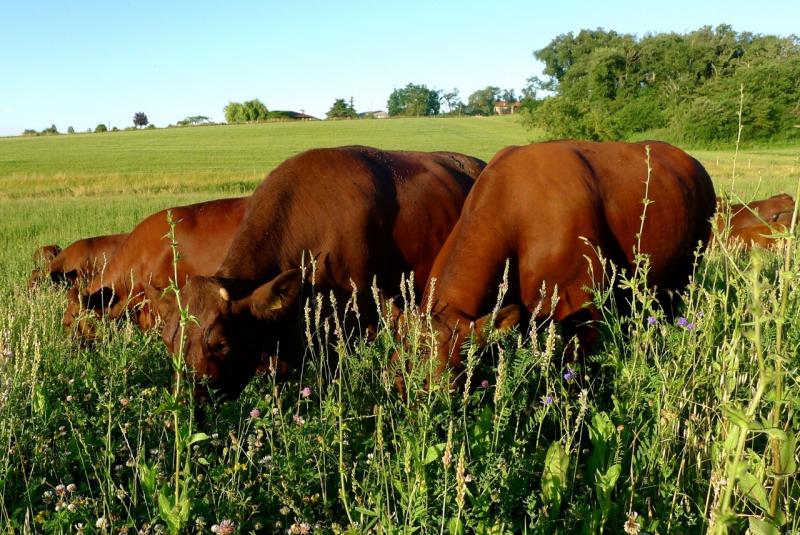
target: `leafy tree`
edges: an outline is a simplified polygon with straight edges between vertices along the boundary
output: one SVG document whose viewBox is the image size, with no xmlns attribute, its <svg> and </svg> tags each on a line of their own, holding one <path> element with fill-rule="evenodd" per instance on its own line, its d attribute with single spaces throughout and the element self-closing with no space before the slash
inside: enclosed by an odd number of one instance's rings
<svg viewBox="0 0 800 535">
<path fill-rule="evenodd" d="M 96 133 L 100 133 L 107 132 L 108 130 L 106 125 L 102 123 L 101 123 L 97 125 L 94 131 Z"/>
<path fill-rule="evenodd" d="M 330 119 L 349 119 L 356 118 L 358 115 L 354 107 L 352 96 L 348 102 L 341 98 L 335 99 L 335 100 L 330 109 L 326 114 L 326 117 Z"/>
<path fill-rule="evenodd" d="M 442 102 L 446 105 L 447 109 L 447 113 L 459 113 L 463 111 L 464 106 L 463 102 L 459 99 L 459 90 L 456 88 L 454 88 L 450 91 L 442 91 L 440 97 Z"/>
<path fill-rule="evenodd" d="M 196 116 L 189 116 L 177 122 L 178 126 L 186 126 L 193 125 L 208 124 L 211 122 L 209 117 L 200 115 Z"/>
<path fill-rule="evenodd" d="M 26 136 L 33 136 L 38 135 L 38 132 L 34 129 L 26 129 L 23 131 L 23 135 Z"/>
<path fill-rule="evenodd" d="M 485 88 L 474 92 L 468 97 L 467 108 L 467 112 L 471 115 L 482 115 L 487 116 L 493 114 L 493 110 L 495 102 L 500 99 L 501 91 L 499 87 L 491 86 Z"/>
<path fill-rule="evenodd" d="M 226 122 L 230 123 L 255 122 L 267 120 L 269 112 L 266 106 L 259 99 L 253 99 L 242 103 L 230 102 L 223 110 L 226 118 Z"/>
<path fill-rule="evenodd" d="M 390 95 L 387 104 L 388 112 L 390 116 L 425 116 L 438 114 L 440 109 L 439 95 L 439 91 L 428 89 L 426 85 L 422 84 L 420 85 L 409 83 L 405 87 L 394 90 Z"/>
<path fill-rule="evenodd" d="M 69 126 L 67 130 L 67 133 L 70 134 L 74 134 L 75 132 L 74 128 L 71 126 Z"/>
<path fill-rule="evenodd" d="M 149 123 L 147 116 L 144 112 L 136 112 L 133 117 L 133 124 L 138 128 L 145 126 Z"/>
<path fill-rule="evenodd" d="M 641 38 L 599 29 L 561 35 L 533 54 L 544 63 L 545 79 L 532 78 L 523 92 L 528 125 L 544 128 L 551 137 L 579 137 L 593 139 L 614 139 L 645 135 L 653 130 L 679 141 L 703 143 L 734 140 L 738 125 L 740 88 L 744 87 L 743 118 L 745 139 L 799 138 L 800 132 L 792 127 L 800 116 L 800 38 L 736 33 L 728 24 L 715 27 L 706 26 L 686 34 L 671 33 L 649 34 Z M 553 95 L 531 104 L 538 91 L 549 91 Z"/>
</svg>

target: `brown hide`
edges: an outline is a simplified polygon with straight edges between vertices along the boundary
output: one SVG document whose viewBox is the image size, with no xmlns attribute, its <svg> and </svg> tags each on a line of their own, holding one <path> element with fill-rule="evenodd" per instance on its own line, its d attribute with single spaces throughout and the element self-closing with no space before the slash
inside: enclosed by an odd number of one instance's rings
<svg viewBox="0 0 800 535">
<path fill-rule="evenodd" d="M 641 251 L 651 256 L 648 283 L 662 290 L 680 290 L 687 282 L 698 243 L 708 241 L 715 204 L 712 182 L 700 163 L 682 151 L 663 142 L 614 143 L 560 141 L 503 149 L 488 165 L 472 189 L 459 220 L 436 259 L 430 277 L 436 280 L 433 313 L 439 339 L 438 354 L 440 372 L 449 365 L 457 371 L 461 368 L 460 346 L 471 330 L 470 324 L 490 313 L 495 302 L 506 260 L 510 259 L 509 288 L 505 302 L 518 306 L 517 314 L 502 310 L 495 322 L 515 321 L 537 307 L 543 282 L 548 290 L 540 311 L 542 318 L 551 314 L 556 321 L 585 319 L 597 312 L 582 307 L 591 299 L 585 288 L 602 285 L 604 272 L 594 248 L 621 268 L 631 270 L 648 174 L 645 144 L 650 146 L 649 200 L 641 241 Z M 550 309 L 550 297 L 557 284 L 559 301 L 554 311 Z M 590 343 L 591 332 L 577 332 L 584 348 Z"/>
<path fill-rule="evenodd" d="M 753 246 L 768 248 L 774 246 L 780 238 L 770 237 L 774 232 L 783 233 L 790 229 L 795 203 L 791 196 L 783 193 L 766 199 L 731 205 L 730 210 L 730 224 L 728 238 L 728 242 L 732 244 L 740 244 L 746 251 Z M 728 215 L 726 209 L 726 201 L 717 198 L 717 210 L 716 225 L 718 234 L 724 232 Z"/>
<path fill-rule="evenodd" d="M 127 237 L 126 233 L 93 237 L 79 240 L 62 250 L 56 245 L 41 246 L 34 254 L 34 260 L 37 266 L 33 271 L 29 280 L 29 287 L 33 287 L 41 280 L 48 278 L 54 282 L 66 282 L 72 285 L 79 278 L 87 280 L 103 269 L 104 265 L 109 261 L 117 247 Z"/>
<path fill-rule="evenodd" d="M 137 307 L 143 300 L 144 283 L 160 290 L 167 287 L 173 277 L 173 255 L 167 235 L 169 231 L 166 209 L 147 217 L 138 224 L 120 245 L 103 272 L 92 278 L 83 290 L 70 292 L 68 306 L 64 316 L 64 325 L 70 328 L 82 306 L 99 313 L 105 313 L 115 318 L 136 307 L 136 320 L 143 329 L 151 327 L 155 318 L 147 306 Z M 180 288 L 190 276 L 212 274 L 219 266 L 244 215 L 247 197 L 217 200 L 172 208 L 172 218 L 177 223 L 175 229 L 179 255 L 177 284 Z M 82 321 L 77 332 L 88 337 L 92 336 L 91 325 Z"/>
<path fill-rule="evenodd" d="M 245 218 L 222 265 L 213 277 L 194 277 L 184 289 L 182 298 L 200 324 L 188 326 L 186 361 L 199 376 L 206 376 L 225 394 L 235 397 L 252 377 L 258 364 L 278 356 L 286 368 L 297 367 L 303 349 L 302 310 L 308 287 L 297 268 L 304 259 L 316 258 L 315 289 L 336 293 L 340 312 L 355 286 L 359 291 L 358 303 L 362 327 L 375 320 L 375 306 L 369 291 L 374 276 L 380 289 L 396 294 L 402 274 L 414 271 L 419 297 L 434 259 L 460 213 L 465 198 L 485 162 L 459 154 L 386 151 L 360 146 L 309 150 L 286 161 L 268 175 L 251 197 Z M 173 308 L 162 334 L 171 350 L 176 339 L 177 318 Z"/>
</svg>

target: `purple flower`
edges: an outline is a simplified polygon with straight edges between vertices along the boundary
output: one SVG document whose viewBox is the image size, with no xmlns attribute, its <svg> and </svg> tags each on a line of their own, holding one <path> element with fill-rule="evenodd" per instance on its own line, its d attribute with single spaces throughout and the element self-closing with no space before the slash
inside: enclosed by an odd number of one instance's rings
<svg viewBox="0 0 800 535">
<path fill-rule="evenodd" d="M 566 367 L 566 371 L 563 375 L 564 380 L 568 381 L 568 382 L 573 380 L 575 375 L 575 370 L 570 367 Z"/>
<path fill-rule="evenodd" d="M 680 317 L 677 321 L 677 325 L 680 327 L 686 328 L 689 324 L 688 318 L 684 317 Z"/>
<path fill-rule="evenodd" d="M 482 380 L 482 381 L 480 386 L 483 388 L 488 388 L 489 386 L 489 381 L 486 379 Z"/>
<path fill-rule="evenodd" d="M 250 417 L 254 419 L 260 418 L 261 414 L 258 408 L 253 408 L 250 412 Z"/>
<path fill-rule="evenodd" d="M 647 322 L 649 326 L 652 326 L 656 324 L 657 322 L 657 318 L 654 316 L 650 316 L 647 318 Z"/>
<path fill-rule="evenodd" d="M 312 391 L 311 391 L 310 387 L 306 386 L 301 391 L 301 395 L 303 398 L 307 398 L 311 395 Z"/>
<path fill-rule="evenodd" d="M 690 331 L 695 329 L 695 323 L 691 322 L 690 322 L 686 325 L 686 329 Z"/>
<path fill-rule="evenodd" d="M 544 406 L 548 406 L 552 404 L 554 401 L 554 399 L 552 395 L 549 394 L 542 398 L 542 403 Z"/>
</svg>

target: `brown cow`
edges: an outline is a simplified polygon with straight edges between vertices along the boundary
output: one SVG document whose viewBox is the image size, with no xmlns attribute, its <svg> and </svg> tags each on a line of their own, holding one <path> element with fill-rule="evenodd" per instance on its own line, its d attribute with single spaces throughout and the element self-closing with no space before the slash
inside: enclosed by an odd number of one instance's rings
<svg viewBox="0 0 800 535">
<path fill-rule="evenodd" d="M 198 376 L 207 376 L 225 395 L 236 396 L 253 376 L 257 366 L 278 355 L 282 366 L 296 367 L 303 352 L 302 313 L 305 297 L 300 295 L 309 286 L 297 268 L 303 259 L 316 258 L 315 289 L 336 294 L 340 311 L 356 286 L 362 326 L 376 320 L 369 290 L 374 276 L 380 289 L 397 292 L 402 274 L 414 270 L 418 289 L 423 287 L 434 258 L 458 218 L 464 200 L 485 162 L 461 154 L 388 151 L 359 146 L 336 148 L 311 150 L 290 158 L 269 174 L 252 196 L 244 220 L 220 268 L 212 277 L 193 277 L 183 289 L 182 300 L 200 324 L 187 327 L 186 361 Z M 170 349 L 175 350 L 178 320 L 174 305 L 167 300 L 161 302 L 166 323 L 162 336 Z"/>
<path fill-rule="evenodd" d="M 766 199 L 731 205 L 730 210 L 730 216 L 726 212 L 727 203 L 723 199 L 717 198 L 717 211 L 716 226 L 718 234 L 724 232 L 728 218 L 730 222 L 728 239 L 729 243 L 739 243 L 746 251 L 755 245 L 766 248 L 774 246 L 779 239 L 771 236 L 775 232 L 781 233 L 787 231 L 791 226 L 795 203 L 791 196 L 784 193 Z"/>
<path fill-rule="evenodd" d="M 110 259 L 118 245 L 127 237 L 126 233 L 93 237 L 79 240 L 62 250 L 58 245 L 49 245 L 38 248 L 34 254 L 34 261 L 36 265 L 29 280 L 29 287 L 34 287 L 40 280 L 48 278 L 54 282 L 65 282 L 69 284 L 74 284 L 78 278 L 89 279 L 99 272 Z"/>
<path fill-rule="evenodd" d="M 92 278 L 84 289 L 73 288 L 68 296 L 69 300 L 63 323 L 67 327 L 71 327 L 82 307 L 116 318 L 136 307 L 135 318 L 142 329 L 152 327 L 155 319 L 148 306 L 137 306 L 144 300 L 143 283 L 160 290 L 167 287 L 173 275 L 173 256 L 169 240 L 165 238 L 169 229 L 166 209 L 145 218 L 135 227 L 119 247 L 104 271 Z M 179 256 L 177 283 L 179 287 L 191 276 L 212 274 L 219 266 L 243 217 L 247 198 L 231 198 L 172 208 L 172 217 L 175 222 Z M 81 321 L 77 332 L 86 337 L 94 336 L 90 323 Z"/>
<path fill-rule="evenodd" d="M 504 301 L 510 303 L 494 316 L 494 327 L 505 328 L 528 316 L 541 301 L 540 288 L 547 285 L 539 316 L 564 321 L 565 335 L 577 334 L 584 351 L 594 337 L 593 330 L 578 326 L 578 321 L 597 317 L 596 309 L 584 307 L 591 299 L 587 289 L 604 284 L 604 270 L 595 251 L 627 271 L 632 269 L 646 190 L 650 200 L 641 237 L 641 251 L 651 256 L 647 283 L 660 289 L 662 298 L 667 298 L 667 291 L 680 289 L 687 283 L 698 243 L 708 240 L 715 206 L 714 190 L 708 174 L 696 160 L 680 150 L 663 142 L 608 143 L 558 141 L 504 149 L 493 158 L 472 189 L 460 218 L 435 261 L 430 277 L 436 280 L 432 306 L 433 324 L 438 336 L 438 372 L 443 372 L 449 366 L 457 372 L 462 368 L 460 348 L 474 321 L 479 335 L 490 316 L 506 261 L 510 259 L 509 288 Z M 646 144 L 650 146 L 651 175 L 647 186 Z M 554 287 L 558 292 L 558 304 L 551 311 L 551 299 Z"/>
</svg>

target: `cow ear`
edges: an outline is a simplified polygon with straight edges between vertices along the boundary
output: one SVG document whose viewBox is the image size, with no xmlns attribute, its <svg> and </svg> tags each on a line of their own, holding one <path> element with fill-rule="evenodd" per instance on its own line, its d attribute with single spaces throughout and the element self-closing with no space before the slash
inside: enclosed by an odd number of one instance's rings
<svg viewBox="0 0 800 535">
<path fill-rule="evenodd" d="M 292 269 L 283 272 L 272 280 L 255 289 L 251 295 L 242 300 L 249 308 L 250 314 L 259 319 L 271 319 L 283 314 L 295 303 L 298 298 L 302 284 L 301 273 L 300 269 Z"/>
<path fill-rule="evenodd" d="M 156 312 L 161 318 L 165 323 L 169 317 L 177 308 L 177 301 L 174 292 L 164 292 L 146 282 L 142 284 L 145 296 L 150 303 L 151 312 Z"/>
<path fill-rule="evenodd" d="M 517 304 L 512 304 L 498 310 L 494 316 L 494 321 L 490 324 L 492 317 L 491 313 L 476 320 L 474 327 L 480 344 L 484 344 L 488 335 L 491 330 L 505 331 L 513 327 L 518 324 L 523 315 L 523 310 L 521 306 Z"/>
</svg>

